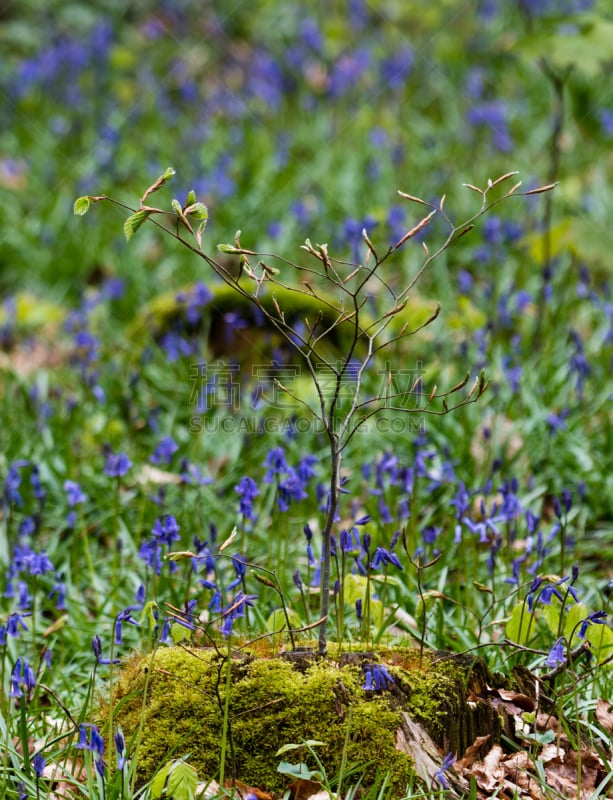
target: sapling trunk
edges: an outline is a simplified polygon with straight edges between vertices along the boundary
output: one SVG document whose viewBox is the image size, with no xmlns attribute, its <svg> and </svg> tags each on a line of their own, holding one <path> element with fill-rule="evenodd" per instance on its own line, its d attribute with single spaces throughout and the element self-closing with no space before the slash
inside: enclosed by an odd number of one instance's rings
<svg viewBox="0 0 613 800">
<path fill-rule="evenodd" d="M 318 651 L 320 656 L 325 656 L 327 652 L 327 627 L 330 604 L 331 539 L 333 526 L 335 521 L 339 503 L 340 487 L 340 473 L 341 459 L 340 444 L 333 428 L 329 426 L 328 431 L 330 443 L 331 469 L 329 499 L 324 527 L 322 534 L 322 561 L 320 585 L 320 616 L 321 622 L 319 630 Z M 331 426 L 335 423 L 332 419 Z"/>
</svg>

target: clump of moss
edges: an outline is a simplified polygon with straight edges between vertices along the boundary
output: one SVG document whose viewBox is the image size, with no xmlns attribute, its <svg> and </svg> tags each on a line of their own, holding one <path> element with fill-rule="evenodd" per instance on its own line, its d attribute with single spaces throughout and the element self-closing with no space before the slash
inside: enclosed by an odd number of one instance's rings
<svg viewBox="0 0 613 800">
<path fill-rule="evenodd" d="M 330 778 L 338 774 L 345 745 L 348 765 L 360 764 L 365 788 L 373 784 L 382 767 L 391 774 L 391 786 L 402 793 L 414 776 L 412 759 L 395 747 L 403 710 L 419 719 L 434 734 L 447 728 L 449 713 L 456 714 L 465 703 L 465 676 L 462 669 L 443 661 L 440 667 L 427 660 L 401 666 L 395 658 L 385 659 L 396 683 L 392 691 L 368 692 L 363 689 L 364 672 L 358 658 L 343 664 L 329 660 L 291 661 L 284 658 L 244 658 L 231 660 L 232 675 L 229 701 L 230 729 L 226 774 L 269 791 L 283 791 L 286 779 L 278 772 L 276 752 L 282 745 L 316 739 L 325 743 L 317 752 Z M 144 783 L 170 758 L 187 756 L 202 778 L 214 778 L 219 771 L 225 686 L 226 660 L 213 650 L 172 648 L 158 650 L 153 656 L 135 657 L 122 668 L 113 697 L 113 722 L 121 724 L 126 739 L 136 751 L 138 782 Z M 101 709 L 102 724 L 108 716 L 108 705 Z"/>
</svg>

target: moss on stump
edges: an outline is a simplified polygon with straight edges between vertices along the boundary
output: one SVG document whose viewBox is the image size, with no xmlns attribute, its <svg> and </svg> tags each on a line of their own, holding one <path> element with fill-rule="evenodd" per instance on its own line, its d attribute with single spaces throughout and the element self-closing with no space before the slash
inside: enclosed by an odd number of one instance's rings
<svg viewBox="0 0 613 800">
<path fill-rule="evenodd" d="M 429 654 L 420 659 L 415 650 L 390 649 L 367 654 L 348 653 L 337 661 L 329 659 L 240 656 L 232 658 L 229 708 L 230 732 L 225 775 L 269 791 L 282 791 L 288 781 L 276 770 L 280 760 L 275 754 L 282 745 L 316 739 L 325 743 L 316 749 L 329 777 L 338 775 L 345 743 L 347 764 L 363 766 L 364 786 L 372 785 L 380 773 L 390 772 L 392 789 L 402 793 L 415 774 L 413 757 L 396 745 L 405 714 L 422 725 L 443 752 L 462 753 L 478 734 L 499 734 L 499 722 L 491 707 L 484 703 L 467 703 L 467 690 L 473 694 L 489 677 L 482 661 Z M 137 749 L 137 781 L 143 785 L 168 759 L 187 756 L 202 780 L 219 774 L 226 668 L 226 659 L 214 650 L 172 647 L 158 650 L 153 656 L 133 656 L 123 667 L 113 689 L 114 724 L 121 724 L 127 743 Z M 394 685 L 383 691 L 364 691 L 365 664 L 381 661 L 394 679 Z M 101 724 L 108 720 L 108 704 L 101 709 Z M 302 758 L 315 768 L 307 752 Z"/>
</svg>

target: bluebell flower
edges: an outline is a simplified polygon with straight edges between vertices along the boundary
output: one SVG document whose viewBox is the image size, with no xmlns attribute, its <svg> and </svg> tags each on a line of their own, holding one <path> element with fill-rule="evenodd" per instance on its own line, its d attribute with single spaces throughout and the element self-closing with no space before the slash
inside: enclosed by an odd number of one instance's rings
<svg viewBox="0 0 613 800">
<path fill-rule="evenodd" d="M 87 497 L 82 490 L 79 484 L 71 480 L 66 480 L 63 486 L 66 496 L 68 504 L 71 508 L 79 504 L 86 503 Z"/>
<path fill-rule="evenodd" d="M 173 455 L 178 450 L 178 446 L 171 436 L 166 436 L 161 439 L 156 446 L 154 452 L 150 457 L 150 462 L 154 464 L 170 464 Z"/>
<path fill-rule="evenodd" d="M 252 478 L 245 476 L 239 482 L 235 488 L 240 497 L 239 510 L 241 515 L 248 519 L 254 520 L 255 516 L 253 510 L 253 499 L 260 494 L 256 483 Z"/>
<path fill-rule="evenodd" d="M 30 592 L 28 584 L 24 581 L 18 581 L 17 586 L 17 605 L 20 610 L 24 610 L 29 609 L 32 605 L 32 596 Z"/>
<path fill-rule="evenodd" d="M 35 498 L 42 502 L 46 496 L 46 491 L 43 487 L 40 481 L 39 474 L 39 470 L 37 466 L 33 464 L 30 478 L 30 482 L 33 489 L 33 494 Z"/>
<path fill-rule="evenodd" d="M 50 599 L 56 599 L 56 609 L 63 611 L 67 609 L 66 604 L 66 586 L 65 582 L 61 580 L 57 580 L 47 596 Z"/>
<path fill-rule="evenodd" d="M 447 753 L 444 757 L 440 768 L 435 772 L 434 777 L 445 791 L 449 789 L 449 785 L 447 780 L 445 774 L 452 766 L 456 760 L 455 756 L 451 753 Z"/>
<path fill-rule="evenodd" d="M 566 419 L 570 413 L 568 409 L 564 409 L 558 413 L 550 412 L 546 418 L 546 423 L 550 436 L 566 428 Z"/>
<path fill-rule="evenodd" d="M 87 750 L 95 754 L 99 757 L 102 757 L 105 748 L 104 741 L 100 734 L 98 729 L 95 725 L 87 723 L 81 723 L 79 726 L 79 738 L 77 744 L 75 745 L 77 749 Z"/>
<path fill-rule="evenodd" d="M 152 532 L 153 536 L 160 542 L 169 546 L 175 541 L 179 540 L 180 538 L 179 532 L 180 528 L 174 516 L 170 514 L 168 514 L 156 519 Z"/>
<path fill-rule="evenodd" d="M 492 142 L 495 148 L 502 152 L 508 152 L 512 149 L 513 145 L 508 126 L 508 117 L 509 111 L 507 106 L 504 102 L 497 100 L 480 103 L 471 107 L 468 112 L 467 117 L 469 124 L 476 126 L 489 127 L 492 132 Z"/>
<path fill-rule="evenodd" d="M 258 595 L 250 595 L 239 592 L 226 608 L 222 611 L 223 619 L 220 631 L 223 635 L 229 636 L 231 634 L 234 620 L 245 616 L 247 607 L 253 607 L 254 603 Z"/>
<path fill-rule="evenodd" d="M 402 565 L 395 553 L 382 547 L 377 547 L 372 561 L 371 566 L 374 569 L 378 569 L 387 564 L 391 564 L 402 570 Z"/>
<path fill-rule="evenodd" d="M 415 58 L 413 51 L 410 47 L 404 46 L 391 55 L 385 58 L 381 63 L 380 68 L 381 76 L 386 85 L 393 90 L 399 90 L 404 86 L 413 66 Z"/>
<path fill-rule="evenodd" d="M 118 613 L 115 619 L 115 643 L 118 645 L 123 645 L 122 633 L 123 629 L 123 623 L 127 623 L 138 627 L 140 623 L 133 617 L 131 612 L 135 610 L 139 610 L 138 607 L 130 606 Z"/>
<path fill-rule="evenodd" d="M 181 357 L 191 355 L 193 349 L 191 344 L 183 337 L 175 331 L 168 331 L 160 338 L 160 346 L 164 351 L 169 362 L 173 363 L 180 359 Z"/>
<path fill-rule="evenodd" d="M 107 459 L 104 470 L 105 474 L 110 477 L 123 477 L 133 465 L 125 453 L 111 453 L 107 457 Z"/>
<path fill-rule="evenodd" d="M 365 666 L 365 682 L 362 687 L 366 691 L 381 691 L 387 689 L 394 684 L 394 679 L 383 664 L 370 664 Z"/>
<path fill-rule="evenodd" d="M 359 622 L 362 620 L 363 602 L 361 598 L 360 598 L 356 600 L 355 605 L 356 616 Z"/>
<path fill-rule="evenodd" d="M 24 557 L 24 566 L 26 571 L 31 575 L 44 575 L 48 572 L 53 572 L 54 568 L 46 552 L 43 550 L 39 552 L 31 551 Z"/>
<path fill-rule="evenodd" d="M 239 558 L 232 557 L 231 559 L 236 575 L 235 579 L 226 587 L 226 591 L 230 591 L 235 588 L 243 582 L 246 572 L 246 564 L 244 560 L 239 557 Z"/>
<path fill-rule="evenodd" d="M 30 515 L 28 515 L 20 522 L 18 531 L 20 536 L 31 536 L 35 532 L 36 528 L 36 524 L 34 518 Z"/>
<path fill-rule="evenodd" d="M 187 461 L 185 458 L 181 463 L 181 478 L 183 482 L 191 485 L 200 486 L 209 484 L 213 482 L 213 478 L 204 475 L 198 466 Z"/>
<path fill-rule="evenodd" d="M 298 464 L 297 471 L 298 477 L 305 485 L 311 478 L 316 477 L 315 465 L 318 461 L 318 457 L 308 454 L 301 458 Z"/>
<path fill-rule="evenodd" d="M 572 507 L 572 492 L 567 488 L 563 488 L 561 495 L 561 501 L 566 513 L 569 513 Z"/>
<path fill-rule="evenodd" d="M 278 446 L 268 451 L 264 464 L 268 469 L 263 481 L 266 483 L 271 483 L 279 474 L 287 473 L 289 468 L 287 462 L 284 449 L 280 446 Z"/>
<path fill-rule="evenodd" d="M 24 615 L 18 612 L 13 612 L 8 615 L 6 629 L 9 636 L 16 638 L 20 635 L 21 630 L 27 631 L 28 627 L 25 622 Z"/>
<path fill-rule="evenodd" d="M 114 736 L 114 740 L 117 757 L 117 768 L 120 772 L 125 765 L 126 761 L 125 742 L 122 732 L 119 729 Z"/>
<path fill-rule="evenodd" d="M 548 654 L 545 665 L 550 668 L 556 668 L 565 664 L 566 662 L 564 638 L 560 637 L 554 644 Z"/>
<path fill-rule="evenodd" d="M 297 501 L 307 498 L 308 494 L 305 490 L 303 482 L 292 467 L 288 467 L 287 475 L 278 483 L 277 503 L 279 510 L 284 512 L 288 511 L 292 500 Z"/>
<path fill-rule="evenodd" d="M 22 688 L 28 693 L 36 687 L 36 680 L 35 675 L 27 659 L 19 657 L 16 662 L 11 673 L 9 696 L 15 698 L 22 698 L 24 695 Z"/>
<path fill-rule="evenodd" d="M 37 780 L 43 777 L 44 770 L 46 765 L 46 761 L 44 757 L 41 752 L 37 752 L 32 759 L 32 764 Z"/>
<path fill-rule="evenodd" d="M 102 645 L 101 640 L 99 635 L 95 635 L 92 640 L 92 649 L 94 653 L 96 659 L 96 663 L 101 665 L 116 664 L 120 663 L 120 659 L 115 659 L 112 661 L 108 659 L 102 657 Z"/>
<path fill-rule="evenodd" d="M 138 555 L 149 567 L 153 569 L 156 575 L 161 575 L 162 559 L 162 549 L 158 542 L 153 538 L 143 542 L 139 549 Z"/>
<path fill-rule="evenodd" d="M 580 639 L 584 639 L 587 632 L 588 627 L 593 624 L 606 624 L 607 614 L 603 609 L 590 614 L 582 621 L 580 629 L 577 635 Z"/>
<path fill-rule="evenodd" d="M 26 460 L 17 460 L 10 465 L 5 479 L 4 488 L 4 496 L 7 503 L 19 506 L 23 505 L 23 499 L 19 491 L 21 480 L 21 475 L 20 470 L 30 463 Z"/>
<path fill-rule="evenodd" d="M 356 527 L 354 527 L 350 530 L 342 529 L 340 536 L 340 549 L 344 552 L 352 552 L 360 549 L 360 536 Z"/>
</svg>

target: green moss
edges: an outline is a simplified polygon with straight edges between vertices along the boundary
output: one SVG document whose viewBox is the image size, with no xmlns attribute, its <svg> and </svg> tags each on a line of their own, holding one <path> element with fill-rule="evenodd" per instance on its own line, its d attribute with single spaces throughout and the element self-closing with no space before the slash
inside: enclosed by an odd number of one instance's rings
<svg viewBox="0 0 613 800">
<path fill-rule="evenodd" d="M 351 663 L 341 664 L 330 660 L 293 662 L 283 658 L 251 658 L 231 660 L 230 735 L 226 773 L 269 791 L 282 791 L 287 782 L 277 771 L 277 751 L 282 745 L 316 739 L 325 743 L 317 751 L 330 778 L 338 775 L 346 742 L 348 766 L 361 765 L 365 787 L 373 784 L 382 767 L 391 772 L 393 786 L 401 793 L 413 775 L 411 758 L 394 747 L 404 709 L 444 744 L 450 724 L 450 716 L 466 710 L 465 695 L 466 670 L 451 662 L 418 661 L 412 652 L 385 651 L 375 656 L 348 658 Z M 170 758 L 188 756 L 202 778 L 215 777 L 219 773 L 225 681 L 225 662 L 213 650 L 160 649 L 153 657 L 137 657 L 125 665 L 118 680 L 114 700 L 114 721 L 121 724 L 127 740 L 138 746 L 137 769 L 139 783 L 144 783 Z M 364 673 L 361 662 L 384 659 L 397 684 L 391 691 L 376 693 L 363 691 Z M 148 672 L 149 682 L 146 699 L 143 694 Z M 138 731 L 142 716 L 143 728 L 139 743 Z M 315 767 L 308 753 L 303 758 Z M 102 723 L 109 710 L 102 709 Z"/>
<path fill-rule="evenodd" d="M 320 333 L 334 327 L 320 342 L 324 351 L 335 352 L 339 346 L 343 354 L 352 340 L 354 332 L 352 319 L 336 326 L 339 317 L 346 309 L 337 293 L 319 289 L 317 299 L 305 291 L 295 291 L 283 285 L 266 286 L 266 291 L 260 292 L 259 300 L 268 313 L 276 318 L 278 314 L 275 301 L 293 326 L 301 326 L 307 318 L 311 326 L 318 324 Z M 256 310 L 252 302 L 229 285 L 214 283 L 209 286 L 213 299 L 204 309 L 197 327 L 204 336 L 214 355 L 222 355 L 229 349 L 234 357 L 239 357 L 232 334 L 223 318 L 227 312 L 236 312 L 250 327 L 250 340 L 254 345 L 256 338 L 263 337 L 271 348 L 283 341 L 271 324 L 262 325 L 261 313 Z M 176 297 L 189 294 L 189 286 L 182 293 L 167 292 L 151 300 L 140 312 L 128 331 L 128 337 L 135 342 L 141 341 L 144 331 L 158 338 L 180 321 L 186 323 L 185 313 L 186 303 Z M 414 293 L 405 309 L 398 313 L 390 323 L 389 334 L 395 336 L 406 323 L 409 330 L 418 328 L 431 317 L 436 307 L 434 303 L 423 299 Z M 360 347 L 366 348 L 366 333 L 371 333 L 377 318 L 363 308 L 360 313 L 361 333 Z M 249 292 L 249 283 L 244 285 Z"/>
</svg>

